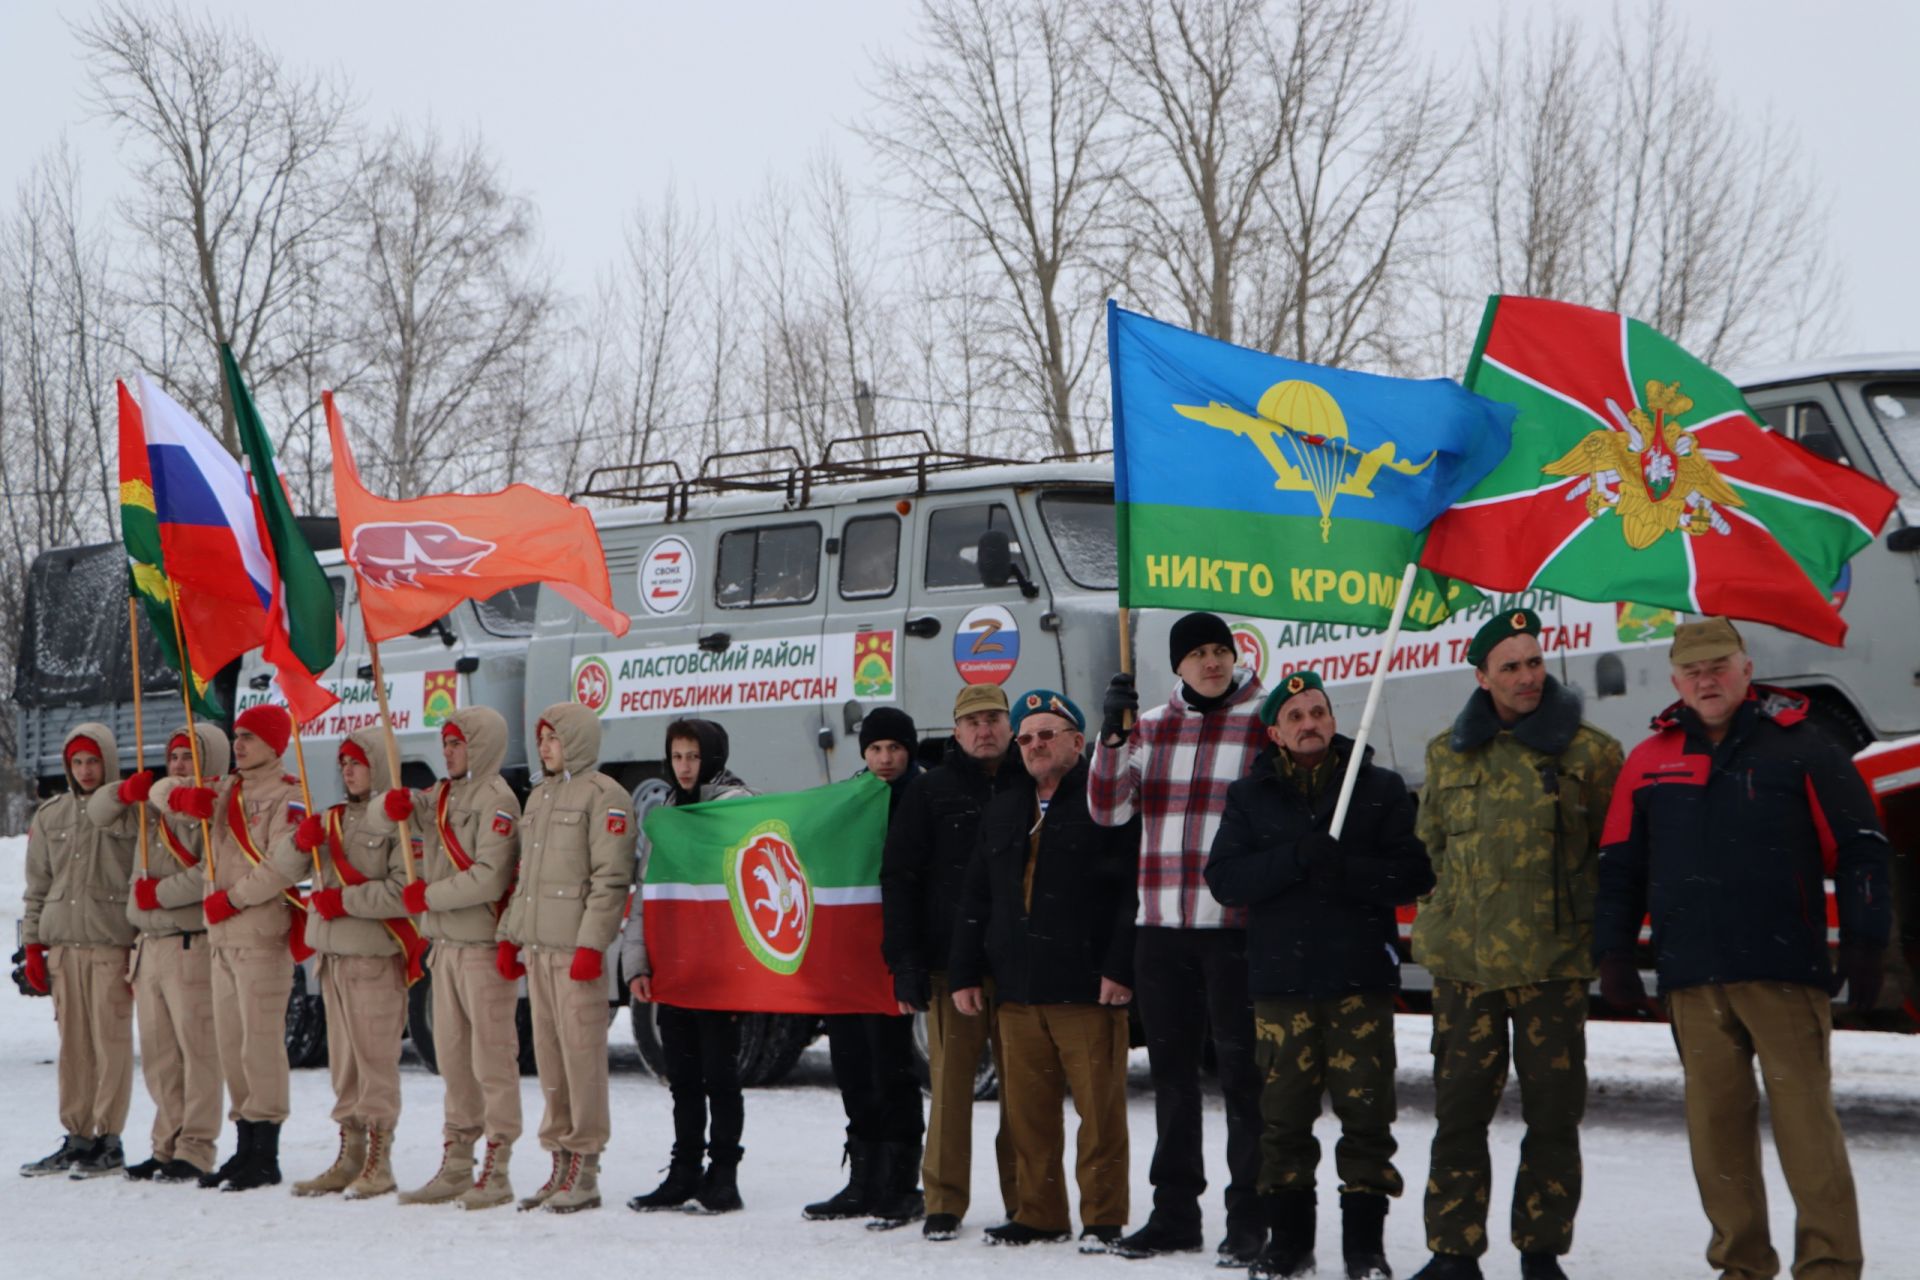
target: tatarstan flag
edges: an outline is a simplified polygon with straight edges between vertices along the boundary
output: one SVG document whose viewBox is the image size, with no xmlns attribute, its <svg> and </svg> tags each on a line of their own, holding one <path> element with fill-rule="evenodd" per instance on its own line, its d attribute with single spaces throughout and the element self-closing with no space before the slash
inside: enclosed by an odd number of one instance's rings
<svg viewBox="0 0 1920 1280">
<path fill-rule="evenodd" d="M 1850 557 L 1879 533 L 1897 499 L 1890 489 L 1850 468 L 1820 458 L 1763 426 L 1734 385 L 1649 326 L 1613 313 L 1538 298 L 1491 297 L 1465 383 L 1474 392 L 1519 408 L 1509 455 L 1432 526 L 1420 563 L 1490 590 L 1509 592 L 1538 587 L 1593 601 L 1622 601 L 1764 622 L 1838 646 L 1848 629 L 1828 595 Z"/>
<path fill-rule="evenodd" d="M 849 781 L 782 795 L 746 797 L 651 810 L 642 823 L 648 854 L 641 903 L 655 999 L 678 1007 L 776 1013 L 897 1013 L 890 976 L 881 956 L 882 917 L 879 872 L 888 811 L 888 785 L 864 773 Z"/>
</svg>

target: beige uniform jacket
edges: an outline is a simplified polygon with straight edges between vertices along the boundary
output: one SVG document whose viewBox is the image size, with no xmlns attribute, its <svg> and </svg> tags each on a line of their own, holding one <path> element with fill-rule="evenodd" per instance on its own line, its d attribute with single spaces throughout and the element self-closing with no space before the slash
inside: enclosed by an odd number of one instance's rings
<svg viewBox="0 0 1920 1280">
<path fill-rule="evenodd" d="M 199 860 L 203 857 L 201 826 L 178 815 L 159 816 L 149 811 L 147 867 L 143 870 L 136 853 L 132 874 L 133 879 L 152 878 L 159 881 L 156 891 L 161 910 L 143 911 L 130 892 L 126 912 L 129 922 L 144 935 L 159 938 L 206 931 L 202 902 L 205 890 L 205 874 Z M 195 729 L 204 776 L 217 777 L 228 771 L 230 752 L 224 733 L 214 726 L 196 722 Z M 102 786 L 88 799 L 87 814 L 97 825 L 106 826 L 126 815 L 129 808 L 120 801 L 117 787 Z M 194 859 L 194 865 L 185 867 L 168 847 L 162 829 L 169 830 Z M 169 740 L 187 731 L 183 724 L 169 733 Z"/>
<path fill-rule="evenodd" d="M 291 907 L 282 894 L 312 872 L 309 860 L 284 839 L 304 816 L 297 780 L 283 773 L 279 756 L 270 761 L 220 778 L 214 788 L 216 796 L 211 822 L 213 875 L 206 894 L 222 889 L 239 914 L 209 928 L 209 940 L 216 948 L 273 949 L 287 946 Z M 258 867 L 243 853 L 228 823 L 229 800 L 236 786 L 241 788 L 241 808 L 255 848 L 264 855 Z M 155 784 L 148 801 L 158 812 L 176 818 L 167 808 L 169 794 L 191 780 L 164 778 Z"/>
<path fill-rule="evenodd" d="M 584 948 L 605 952 L 618 934 L 634 868 L 635 828 L 630 797 L 615 781 L 596 770 L 601 728 L 592 711 L 576 702 L 551 706 L 541 719 L 555 728 L 566 750 L 563 774 L 545 778 L 530 796 L 521 830 L 521 866 L 518 880 L 497 936 L 529 948 L 567 951 Z"/>
<path fill-rule="evenodd" d="M 368 757 L 373 783 L 367 799 L 346 801 L 341 817 L 341 851 L 346 860 L 367 882 L 349 887 L 335 866 L 329 844 L 318 849 L 318 872 L 313 881 L 316 890 L 342 888 L 342 901 L 348 915 L 328 921 L 315 912 L 308 919 L 306 939 L 318 953 L 340 956 L 378 957 L 400 955 L 400 947 L 382 920 L 406 917 L 402 896 L 407 874 L 404 851 L 396 827 L 383 817 L 380 799 L 391 785 L 383 734 L 376 729 L 359 731 L 349 736 Z M 331 828 L 331 811 L 322 815 Z M 285 841 L 292 849 L 291 833 Z"/>
<path fill-rule="evenodd" d="M 68 770 L 69 791 L 44 802 L 32 818 L 27 849 L 22 940 L 25 945 L 126 947 L 132 944 L 136 933 L 126 914 L 132 870 L 136 861 L 137 821 L 129 813 L 102 827 L 86 815 L 83 797 Z M 99 792 L 117 789 L 120 780 L 117 745 L 110 729 L 95 722 L 76 725 L 67 735 L 66 744 L 83 735 L 100 746 L 105 773 Z"/>
</svg>

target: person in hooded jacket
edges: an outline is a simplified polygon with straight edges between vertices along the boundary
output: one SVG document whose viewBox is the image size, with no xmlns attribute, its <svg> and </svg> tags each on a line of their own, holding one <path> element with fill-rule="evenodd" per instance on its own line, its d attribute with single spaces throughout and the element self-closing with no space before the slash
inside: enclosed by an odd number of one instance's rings
<svg viewBox="0 0 1920 1280">
<path fill-rule="evenodd" d="M 693 1202 L 706 1213 L 732 1212 L 743 1208 L 737 1186 L 737 1167 L 743 1154 L 744 1102 L 739 1077 L 739 1013 L 720 1010 L 690 1009 L 660 1003 L 655 1020 L 672 1102 L 674 1138 L 666 1177 L 654 1191 L 629 1200 L 628 1208 L 641 1212 L 683 1207 Z M 708 719 L 679 719 L 667 726 L 665 744 L 673 790 L 663 804 L 677 806 L 749 796 L 754 793 L 727 769 L 730 742 L 723 727 Z M 621 959 L 633 999 L 653 1002 L 651 961 L 645 938 L 643 913 L 637 901 L 626 920 Z M 643 833 L 637 845 L 634 883 L 643 883 L 651 847 Z"/>
<path fill-rule="evenodd" d="M 127 1169 L 130 1179 L 193 1182 L 213 1169 L 223 1091 L 214 1042 L 211 966 L 202 901 L 204 892 L 203 837 L 197 823 L 184 832 L 155 817 L 148 828 L 147 865 L 136 868 L 127 915 L 140 934 L 131 959 L 142 1075 L 154 1107 L 151 1158 Z M 169 733 L 164 773 L 175 779 L 192 778 L 195 737 L 203 770 L 215 778 L 227 772 L 231 753 L 225 734 L 216 726 L 199 721 L 190 733 L 184 724 Z M 112 829 L 127 810 L 143 807 L 157 776 L 143 769 L 114 787 L 102 786 L 89 798 L 88 815 L 99 826 Z"/>
<path fill-rule="evenodd" d="M 503 978 L 495 964 L 495 931 L 519 863 L 520 802 L 499 772 L 507 747 L 507 721 L 494 709 L 477 705 L 452 712 L 440 731 L 447 776 L 429 791 L 390 790 L 384 800 L 382 817 L 388 824 L 407 818 L 412 832 L 424 836 L 425 859 L 417 879 L 403 887 L 401 904 L 431 943 L 429 962 L 437 1070 L 445 1090 L 442 1163 L 427 1185 L 399 1194 L 399 1203 L 459 1203 L 465 1210 L 497 1207 L 514 1199 L 508 1171 L 512 1147 L 522 1131 L 517 1025 L 517 982 Z M 474 1146 L 484 1136 L 485 1157 L 476 1178 Z"/>
<path fill-rule="evenodd" d="M 354 732 L 339 744 L 338 763 L 347 799 L 322 813 L 309 815 L 288 839 L 313 865 L 309 942 L 319 954 L 318 974 L 325 1012 L 329 1069 L 336 1100 L 331 1116 L 339 1128 L 339 1145 L 333 1164 L 316 1176 L 293 1184 L 294 1195 L 307 1196 L 343 1193 L 346 1199 L 367 1199 L 393 1191 L 392 1141 L 401 1105 L 398 1059 L 407 1015 L 407 975 L 411 956 L 420 949 L 417 931 L 401 910 L 401 892 L 408 879 L 408 851 L 381 811 L 381 800 L 391 781 L 382 731 L 374 727 Z"/>
<path fill-rule="evenodd" d="M 131 1102 L 133 1001 L 126 974 L 135 929 L 126 914 L 138 831 L 135 815 L 125 812 L 103 827 L 86 816 L 87 799 L 102 788 L 117 788 L 120 780 L 116 739 L 106 725 L 85 722 L 70 730 L 62 747 L 68 790 L 43 802 L 29 827 L 22 933 L 28 982 L 39 992 L 52 994 L 59 1041 L 57 1074 L 60 1120 L 66 1135 L 56 1152 L 22 1167 L 23 1176 L 69 1175 L 80 1178 L 112 1173 L 125 1167 L 120 1134 Z"/>
<path fill-rule="evenodd" d="M 1370 748 L 1356 765 L 1352 740 L 1340 734 L 1320 676 L 1304 668 L 1281 675 L 1259 711 L 1272 742 L 1248 777 L 1233 784 L 1205 873 L 1219 901 L 1248 911 L 1249 987 L 1255 1003 L 1257 1057 L 1264 1076 L 1261 1192 L 1272 1236 L 1249 1272 L 1255 1278 L 1307 1275 L 1313 1271 L 1319 1146 L 1312 1133 L 1326 1095 L 1342 1127 L 1337 1150 L 1345 1273 L 1353 1280 L 1383 1280 L 1390 1275 L 1382 1236 L 1389 1197 L 1401 1195 L 1404 1182 L 1392 1163 L 1395 1092 L 1394 1000 L 1401 981 L 1395 909 L 1431 889 L 1434 879 L 1424 847 L 1414 833 L 1415 805 L 1397 773 L 1374 765 Z M 1344 828 L 1336 838 L 1329 830 L 1343 781 L 1350 768 L 1358 770 Z"/>
<path fill-rule="evenodd" d="M 834 1077 L 848 1119 L 845 1152 L 850 1175 L 846 1186 L 828 1199 L 805 1206 L 803 1216 L 811 1221 L 870 1216 L 869 1229 L 892 1229 L 923 1217 L 926 1210 L 919 1186 L 924 1125 L 912 1044 L 913 1022 L 909 1005 L 894 1014 L 837 1014 L 824 1017 Z M 870 711 L 861 722 L 859 739 L 866 771 L 889 785 L 889 819 L 895 816 L 909 787 L 920 775 L 917 728 L 909 715 L 899 708 L 883 706 Z"/>
<path fill-rule="evenodd" d="M 536 745 L 544 776 L 529 798 L 523 822 L 520 874 L 499 925 L 496 964 L 503 979 L 527 978 L 537 1069 L 546 1104 L 538 1138 L 553 1160 L 547 1180 L 518 1207 L 568 1213 L 600 1207 L 599 1161 L 610 1135 L 605 954 L 618 935 L 632 877 L 636 828 L 628 792 L 596 767 L 602 738 L 598 716 L 584 705 L 570 701 L 547 707 L 536 724 Z"/>
</svg>

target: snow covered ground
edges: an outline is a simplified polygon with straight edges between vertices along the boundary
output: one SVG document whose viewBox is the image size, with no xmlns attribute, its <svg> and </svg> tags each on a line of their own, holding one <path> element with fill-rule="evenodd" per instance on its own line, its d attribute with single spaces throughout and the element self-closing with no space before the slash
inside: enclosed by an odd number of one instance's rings
<svg viewBox="0 0 1920 1280">
<path fill-rule="evenodd" d="M 57 1045 L 49 1001 L 23 999 L 8 986 L 0 997 L 0 1273 L 7 1276 L 345 1274 L 362 1265 L 409 1277 L 552 1273 L 558 1264 L 580 1275 L 775 1275 L 856 1280 L 866 1277 L 976 1275 L 1215 1274 L 1208 1255 L 1130 1263 L 1047 1246 L 1007 1254 L 982 1248 L 979 1229 L 1000 1219 L 989 1188 L 991 1104 L 982 1104 L 976 1139 L 976 1206 L 959 1241 L 928 1245 L 913 1227 L 877 1236 L 856 1223 L 805 1223 L 799 1206 L 838 1188 L 842 1116 L 820 1045 L 782 1086 L 749 1092 L 742 1185 L 746 1211 L 721 1218 L 627 1212 L 623 1201 L 654 1186 L 671 1137 L 667 1090 L 642 1069 L 622 1018 L 612 1028 L 614 1136 L 601 1175 L 608 1208 L 568 1218 L 500 1210 L 476 1215 L 439 1207 L 295 1200 L 283 1188 L 236 1195 L 105 1178 L 85 1183 L 15 1177 L 10 1170 L 57 1145 L 52 1059 Z M 1678 1072 L 1665 1026 L 1596 1023 L 1589 1038 L 1593 1096 L 1584 1133 L 1587 1187 L 1568 1272 L 1577 1278 L 1701 1277 L 1707 1228 L 1695 1195 L 1677 1100 Z M 1920 1226 L 1911 1207 L 1920 1176 L 1920 1038 L 1845 1032 L 1835 1037 L 1836 1080 L 1860 1194 L 1869 1276 L 1920 1276 Z M 1423 1182 L 1432 1127 L 1426 1019 L 1401 1018 L 1400 1168 L 1412 1188 Z M 282 1167 L 289 1180 L 319 1171 L 334 1153 L 326 1072 L 294 1072 L 293 1114 L 283 1138 Z M 395 1170 L 403 1186 L 424 1182 L 438 1162 L 439 1082 L 409 1057 Z M 1520 1133 L 1513 1089 L 1494 1133 L 1496 1200 L 1488 1276 L 1517 1275 L 1517 1258 L 1505 1239 L 1506 1204 Z M 1131 1103 L 1134 1222 L 1147 1216 L 1153 1118 L 1144 1057 L 1136 1050 Z M 1395 1204 L 1387 1226 L 1390 1256 L 1403 1277 L 1425 1260 L 1417 1192 Z M 24 840 L 0 840 L 0 929 L 14 937 Z M 1775 1246 L 1790 1255 L 1793 1210 L 1768 1148 L 1770 1198 Z M 1321 1275 L 1338 1274 L 1338 1217 L 1331 1190 L 1322 1189 Z M 145 1158 L 152 1110 L 137 1077 L 126 1145 L 131 1159 Z M 1225 1124 L 1216 1098 L 1203 1116 L 1210 1173 L 1222 1169 Z M 546 1163 L 530 1135 L 518 1155 L 515 1186 L 524 1192 L 540 1182 Z M 522 1087 L 529 1136 L 539 1122 L 539 1084 L 528 1077 Z M 1208 1195 L 1209 1243 L 1222 1229 L 1217 1192 Z M 1319 1132 L 1329 1149 L 1335 1133 L 1328 1117 Z"/>
</svg>

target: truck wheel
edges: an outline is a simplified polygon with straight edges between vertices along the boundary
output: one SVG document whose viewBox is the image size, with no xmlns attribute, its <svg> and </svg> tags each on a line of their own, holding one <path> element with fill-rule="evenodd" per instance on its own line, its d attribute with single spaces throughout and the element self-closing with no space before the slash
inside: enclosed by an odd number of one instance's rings
<svg viewBox="0 0 1920 1280">
<path fill-rule="evenodd" d="M 318 992 L 308 994 L 305 968 L 295 965 L 293 989 L 289 996 L 284 1037 L 289 1065 L 294 1068 L 306 1068 L 322 1065 L 326 1060 L 327 1042 L 323 999 Z"/>
<path fill-rule="evenodd" d="M 749 1063 L 746 1052 L 747 1046 L 743 1027 L 742 1058 L 742 1085 L 759 1087 L 777 1084 L 791 1072 L 801 1056 L 819 1032 L 820 1020 L 816 1015 L 797 1014 L 760 1014 L 748 1016 L 760 1023 L 756 1029 L 757 1049 Z"/>
<path fill-rule="evenodd" d="M 928 1049 L 927 1015 L 924 1011 L 914 1014 L 913 1042 L 915 1071 L 923 1089 L 930 1093 L 931 1088 Z M 973 1094 L 976 1101 L 994 1100 L 998 1095 L 998 1080 L 990 1048 L 983 1050 L 980 1062 L 976 1065 Z"/>
<path fill-rule="evenodd" d="M 425 1067 L 434 1074 L 438 1074 L 436 1049 L 433 1031 L 432 977 L 429 972 L 408 989 L 408 1006 L 407 1029 L 415 1050 Z"/>
<path fill-rule="evenodd" d="M 1816 695 L 1809 696 L 1807 711 L 1808 722 L 1819 729 L 1851 756 L 1873 742 L 1874 736 L 1858 713 L 1849 705 L 1837 696 Z"/>
<path fill-rule="evenodd" d="M 655 1020 L 656 1005 L 635 999 L 629 1002 L 631 1028 L 637 1050 L 644 1066 L 649 1073 L 664 1080 L 664 1053 L 659 1041 Z"/>
</svg>

